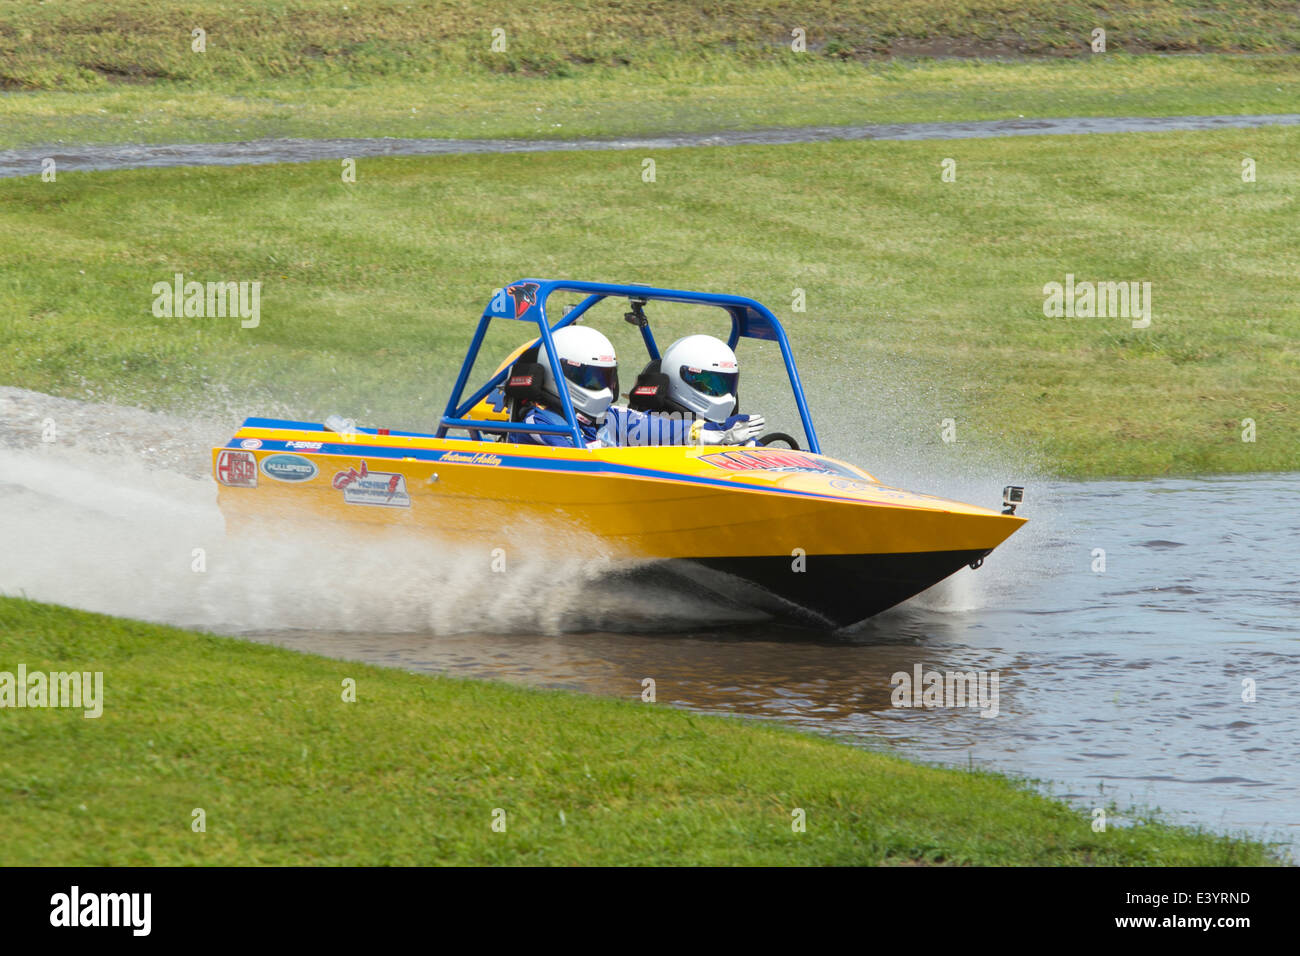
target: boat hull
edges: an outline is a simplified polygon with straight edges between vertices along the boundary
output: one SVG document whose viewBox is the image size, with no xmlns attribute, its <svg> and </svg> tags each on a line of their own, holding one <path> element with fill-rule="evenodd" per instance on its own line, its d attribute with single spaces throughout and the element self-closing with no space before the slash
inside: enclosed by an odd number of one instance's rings
<svg viewBox="0 0 1300 956">
<path fill-rule="evenodd" d="M 903 602 L 931 587 L 959 570 L 983 559 L 992 549 L 849 555 L 828 554 L 808 556 L 801 570 L 795 571 L 790 555 L 696 559 L 700 565 L 746 581 L 838 627 L 848 626 Z"/>
<path fill-rule="evenodd" d="M 251 418 L 226 446 L 212 450 L 220 506 L 232 529 L 325 519 L 481 543 L 485 549 L 538 548 L 640 560 L 688 561 L 750 582 L 839 626 L 853 623 L 903 601 L 984 556 L 1018 528 L 1024 519 L 965 504 L 889 488 L 854 466 L 824 456 L 770 449 L 667 447 L 580 449 L 364 431 L 342 437 L 309 423 Z"/>
</svg>

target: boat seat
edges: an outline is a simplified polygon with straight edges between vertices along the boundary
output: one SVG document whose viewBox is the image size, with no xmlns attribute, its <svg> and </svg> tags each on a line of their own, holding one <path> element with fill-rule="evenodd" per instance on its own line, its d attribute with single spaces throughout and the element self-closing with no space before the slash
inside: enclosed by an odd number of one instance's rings
<svg viewBox="0 0 1300 956">
<path fill-rule="evenodd" d="M 544 377 L 543 365 L 536 361 L 539 350 L 535 347 L 524 352 L 513 364 L 502 386 L 503 391 L 509 403 L 511 421 L 521 421 L 530 403 L 540 402 Z"/>
<path fill-rule="evenodd" d="M 652 360 L 637 378 L 628 395 L 628 408 L 644 412 L 657 412 L 667 410 L 668 377 L 660 371 L 660 360 Z"/>
</svg>

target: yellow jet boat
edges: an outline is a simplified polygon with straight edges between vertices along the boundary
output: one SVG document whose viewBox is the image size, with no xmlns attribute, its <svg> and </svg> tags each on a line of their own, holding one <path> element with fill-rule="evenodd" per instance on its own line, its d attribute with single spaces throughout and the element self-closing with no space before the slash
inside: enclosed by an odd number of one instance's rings
<svg viewBox="0 0 1300 956">
<path fill-rule="evenodd" d="M 554 544 L 572 552 L 671 564 L 676 570 L 712 569 L 698 579 L 717 581 L 717 572 L 749 582 L 776 599 L 772 605 L 843 627 L 899 604 L 968 565 L 975 567 L 1026 520 L 1014 514 L 1022 489 L 1009 485 L 1000 511 L 885 486 L 857 466 L 822 455 L 786 334 L 770 309 L 741 296 L 563 280 L 522 279 L 497 291 L 484 311 L 436 432 L 428 434 L 356 426 L 333 418 L 325 424 L 249 417 L 229 442 L 211 452 L 220 508 L 231 525 L 261 525 L 274 518 L 343 521 L 463 541 L 482 541 L 487 549 Z M 531 344 L 544 343 L 556 382 L 563 378 L 550 335 L 610 298 L 629 300 L 628 320 L 638 326 L 652 364 L 661 356 L 643 306 L 652 300 L 716 306 L 731 315 L 730 347 L 747 338 L 775 342 L 780 350 L 804 432 L 804 448 L 790 435 L 772 433 L 747 446 L 587 447 L 565 389 L 559 389 L 566 425 L 526 424 L 503 401 L 518 353 L 467 397 L 468 380 L 491 321 L 516 321 L 533 327 Z M 556 291 L 586 296 L 552 324 L 547 315 L 547 300 Z M 565 447 L 519 442 L 519 433 L 560 435 Z"/>
</svg>

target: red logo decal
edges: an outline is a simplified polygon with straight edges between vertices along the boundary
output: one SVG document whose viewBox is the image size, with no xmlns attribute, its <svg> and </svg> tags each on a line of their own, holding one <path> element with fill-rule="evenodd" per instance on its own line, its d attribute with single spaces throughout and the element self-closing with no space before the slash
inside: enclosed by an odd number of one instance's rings
<svg viewBox="0 0 1300 956">
<path fill-rule="evenodd" d="M 332 486 L 336 489 L 345 489 L 354 482 L 369 475 L 366 461 L 361 461 L 359 468 L 350 468 L 346 471 L 337 472 L 332 479 Z"/>
<path fill-rule="evenodd" d="M 537 300 L 538 284 L 530 282 L 508 287 L 506 291 L 514 300 L 515 304 L 516 318 L 521 317 Z"/>
<path fill-rule="evenodd" d="M 228 486 L 239 487 L 257 487 L 257 459 L 251 452 L 246 451 L 224 450 L 219 453 L 215 470 L 218 481 Z"/>
</svg>

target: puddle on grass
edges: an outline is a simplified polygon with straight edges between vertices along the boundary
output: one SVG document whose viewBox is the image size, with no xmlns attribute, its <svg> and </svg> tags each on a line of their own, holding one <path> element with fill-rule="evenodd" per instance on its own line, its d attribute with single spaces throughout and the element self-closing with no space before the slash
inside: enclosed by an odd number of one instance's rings
<svg viewBox="0 0 1300 956">
<path fill-rule="evenodd" d="M 52 158 L 61 172 L 182 166 L 251 165 L 386 156 L 662 149 L 708 146 L 767 145 L 862 140 L 944 140 L 1017 136 L 1208 130 L 1300 124 L 1300 114 L 1214 116 L 1041 118 L 1005 120 L 804 127 L 677 134 L 615 139 L 406 139 L 402 138 L 276 139 L 221 143 L 68 145 L 61 144 L 0 151 L 0 178 L 40 175 L 43 159 Z"/>
</svg>

